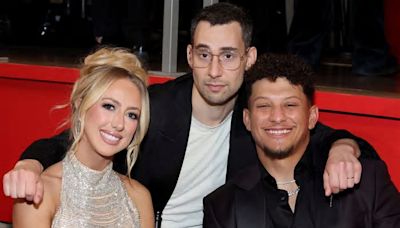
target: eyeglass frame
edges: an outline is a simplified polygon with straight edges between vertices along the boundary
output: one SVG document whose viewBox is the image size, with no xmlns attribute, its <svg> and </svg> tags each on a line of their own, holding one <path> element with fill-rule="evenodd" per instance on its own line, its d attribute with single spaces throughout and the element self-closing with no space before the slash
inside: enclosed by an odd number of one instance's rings
<svg viewBox="0 0 400 228">
<path fill-rule="evenodd" d="M 222 61 L 220 58 L 222 55 L 224 51 L 220 53 L 218 54 L 214 54 L 210 51 L 206 51 L 207 53 L 211 55 L 211 57 L 206 66 L 200 66 L 202 67 L 196 66 L 195 65 L 193 60 L 193 68 L 205 68 L 209 67 L 213 60 L 214 56 L 217 56 L 218 58 L 218 63 L 223 69 L 231 71 L 237 70 L 240 66 L 245 56 L 248 54 L 249 48 L 247 48 L 245 52 L 241 55 L 239 57 L 240 60 L 238 65 L 236 68 L 230 69 L 226 69 L 222 63 L 221 65 L 221 61 Z M 199 49 L 200 48 L 195 48 L 193 44 L 192 45 L 191 44 L 192 48 L 193 55 L 192 55 L 194 59 L 196 58 L 195 51 L 196 53 Z M 226 51 L 232 51 L 236 49 L 234 49 L 227 49 Z M 199 47 L 202 48 L 206 49 L 206 47 Z M 199 61 L 203 61 L 205 60 L 201 60 Z"/>
</svg>

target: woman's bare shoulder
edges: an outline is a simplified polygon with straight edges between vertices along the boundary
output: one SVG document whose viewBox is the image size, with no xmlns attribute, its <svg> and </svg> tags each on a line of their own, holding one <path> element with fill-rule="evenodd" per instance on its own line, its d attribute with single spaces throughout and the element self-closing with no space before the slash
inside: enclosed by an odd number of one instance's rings
<svg viewBox="0 0 400 228">
<path fill-rule="evenodd" d="M 62 163 L 60 162 L 57 163 L 47 168 L 41 175 L 41 177 L 45 185 L 45 190 L 51 191 L 56 190 L 53 188 L 58 186 L 58 190 L 60 189 L 62 180 Z"/>
<path fill-rule="evenodd" d="M 44 194 L 43 199 L 49 202 L 46 203 L 50 204 L 55 214 L 55 211 L 58 206 L 60 200 L 60 196 L 62 181 L 62 164 L 63 163 L 59 162 L 47 168 L 41 175 L 42 180 L 43 182 L 44 190 Z"/>
<path fill-rule="evenodd" d="M 130 178 L 124 175 L 118 174 L 120 178 L 124 184 L 128 192 L 129 193 L 142 195 L 141 194 L 147 195 L 145 196 L 150 196 L 150 193 L 146 187 L 142 184 L 136 180 Z"/>
<path fill-rule="evenodd" d="M 154 227 L 154 214 L 152 202 L 150 193 L 146 187 L 137 181 L 126 176 L 120 175 L 119 173 L 119 175 L 127 190 L 128 194 L 131 199 L 136 205 L 140 214 L 141 222 L 142 227 Z"/>
</svg>

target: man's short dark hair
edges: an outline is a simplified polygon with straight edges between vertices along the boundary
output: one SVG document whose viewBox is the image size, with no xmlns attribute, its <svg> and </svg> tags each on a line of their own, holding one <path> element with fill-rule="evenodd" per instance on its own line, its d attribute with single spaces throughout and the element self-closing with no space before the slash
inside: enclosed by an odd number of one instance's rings
<svg viewBox="0 0 400 228">
<path fill-rule="evenodd" d="M 298 85 L 302 87 L 303 92 L 306 96 L 310 104 L 313 104 L 315 90 L 313 76 L 313 71 L 310 65 L 306 64 L 302 59 L 294 55 L 290 54 L 276 54 L 268 53 L 260 56 L 256 62 L 248 72 L 245 78 L 245 86 L 246 88 L 247 102 L 252 92 L 252 85 L 257 81 L 263 79 L 267 79 L 272 82 L 274 82 L 279 78 L 285 78 L 293 85 Z"/>
<path fill-rule="evenodd" d="M 195 30 L 197 26 L 200 21 L 204 21 L 210 23 L 212 26 L 217 25 L 223 25 L 228 24 L 232 22 L 237 22 L 240 24 L 242 32 L 242 37 L 244 41 L 246 48 L 250 47 L 252 38 L 252 34 L 253 26 L 251 19 L 243 9 L 237 6 L 230 3 L 222 2 L 221 3 L 217 3 L 206 7 L 199 12 L 192 20 L 191 25 L 191 40 L 192 44 Z"/>
</svg>

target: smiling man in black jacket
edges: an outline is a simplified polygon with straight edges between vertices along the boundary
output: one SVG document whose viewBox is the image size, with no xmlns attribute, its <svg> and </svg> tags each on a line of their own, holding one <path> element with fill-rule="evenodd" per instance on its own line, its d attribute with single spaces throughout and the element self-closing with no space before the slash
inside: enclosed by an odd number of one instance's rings
<svg viewBox="0 0 400 228">
<path fill-rule="evenodd" d="M 358 186 L 330 197 L 325 197 L 323 185 L 323 172 L 326 158 L 323 152 L 329 148 L 329 144 L 322 143 L 318 145 L 310 143 L 310 130 L 314 128 L 318 119 L 318 107 L 313 104 L 314 88 L 311 78 L 311 68 L 297 57 L 290 55 L 276 55 L 271 54 L 261 56 L 248 75 L 246 79 L 248 99 L 248 106 L 243 113 L 243 119 L 246 127 L 251 133 L 256 145 L 256 150 L 260 163 L 246 169 L 204 199 L 204 228 L 236 228 L 259 227 L 277 228 L 304 227 L 310 228 L 351 227 L 372 227 L 393 228 L 400 227 L 400 195 L 391 180 L 383 161 L 361 159 L 363 170 L 362 180 Z M 350 176 L 347 181 L 353 181 L 354 177 Z"/>
</svg>

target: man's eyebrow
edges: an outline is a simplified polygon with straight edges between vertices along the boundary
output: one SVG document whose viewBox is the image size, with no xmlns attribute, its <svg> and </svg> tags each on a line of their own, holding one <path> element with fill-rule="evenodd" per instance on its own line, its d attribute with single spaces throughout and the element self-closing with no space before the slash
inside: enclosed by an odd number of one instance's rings
<svg viewBox="0 0 400 228">
<path fill-rule="evenodd" d="M 205 48 L 209 49 L 209 46 L 205 44 L 200 43 L 200 44 L 195 45 L 194 48 L 196 49 Z"/>
<path fill-rule="evenodd" d="M 226 51 L 238 51 L 238 48 L 230 47 L 223 47 L 219 50 Z"/>
<path fill-rule="evenodd" d="M 285 100 L 292 99 L 302 100 L 300 99 L 302 98 L 296 95 L 294 95 L 292 96 L 286 97 Z"/>
<path fill-rule="evenodd" d="M 206 49 L 210 49 L 210 47 L 208 45 L 200 43 L 201 44 L 197 44 L 197 45 L 193 47 L 196 49 L 202 49 L 202 48 Z M 220 51 L 237 51 L 238 49 L 239 48 L 229 47 L 223 47 L 218 50 Z"/>
<path fill-rule="evenodd" d="M 255 96 L 252 100 L 254 101 L 261 100 L 270 100 L 270 98 L 266 96 L 261 95 L 256 97 Z M 301 98 L 295 95 L 291 96 L 289 96 L 284 98 L 283 100 L 286 100 L 284 101 L 291 99 L 301 100 Z"/>
<path fill-rule="evenodd" d="M 259 96 L 255 97 L 252 99 L 253 101 L 264 100 L 269 100 L 269 98 L 264 96 Z"/>
</svg>

